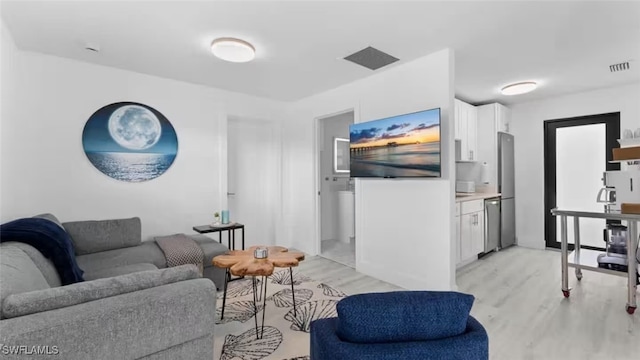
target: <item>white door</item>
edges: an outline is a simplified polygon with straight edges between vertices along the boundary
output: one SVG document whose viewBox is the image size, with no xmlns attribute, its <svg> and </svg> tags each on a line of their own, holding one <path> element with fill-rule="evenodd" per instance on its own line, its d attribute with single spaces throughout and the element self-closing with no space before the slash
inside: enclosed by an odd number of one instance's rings
<svg viewBox="0 0 640 360">
<path fill-rule="evenodd" d="M 601 124 L 586 125 L 557 128 L 556 133 L 556 177 L 557 187 L 556 191 L 557 205 L 559 209 L 599 212 L 603 212 L 603 205 L 596 202 L 596 195 L 602 186 L 603 173 L 606 169 L 606 124 Z M 603 248 L 603 230 L 606 224 L 605 220 L 580 218 L 580 227 L 581 245 L 586 245 Z M 573 221 L 569 217 L 568 226 L 568 239 L 571 244 L 574 238 Z M 560 217 L 557 217 L 557 238 L 560 242 L 561 236 Z"/>
<path fill-rule="evenodd" d="M 245 235 L 246 247 L 253 245 L 275 245 L 275 228 L 276 216 L 279 212 L 279 194 L 278 179 L 279 169 L 276 127 L 273 122 L 231 117 L 228 121 L 228 139 L 227 146 L 228 152 L 227 195 L 231 221 L 245 224 Z M 236 231 L 236 248 L 240 248 L 238 237 L 240 233 Z"/>
</svg>

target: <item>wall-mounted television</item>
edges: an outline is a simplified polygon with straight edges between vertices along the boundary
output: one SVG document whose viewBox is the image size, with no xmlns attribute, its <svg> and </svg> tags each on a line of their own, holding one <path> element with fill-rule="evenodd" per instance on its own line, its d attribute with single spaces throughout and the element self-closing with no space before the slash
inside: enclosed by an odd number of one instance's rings
<svg viewBox="0 0 640 360">
<path fill-rule="evenodd" d="M 350 125 L 350 177 L 384 177 L 389 178 L 412 177 L 441 177 L 440 109 L 437 108 Z"/>
</svg>

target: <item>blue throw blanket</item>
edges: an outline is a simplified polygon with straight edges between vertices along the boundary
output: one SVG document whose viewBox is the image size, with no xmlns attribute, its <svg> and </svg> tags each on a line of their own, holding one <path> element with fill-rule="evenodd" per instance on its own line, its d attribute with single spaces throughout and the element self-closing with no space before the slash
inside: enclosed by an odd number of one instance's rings
<svg viewBox="0 0 640 360">
<path fill-rule="evenodd" d="M 9 222 L 0 226 L 0 242 L 14 241 L 28 244 L 32 246 L 42 253 L 45 257 L 51 259 L 60 277 L 62 285 L 66 285 L 83 281 L 83 272 L 78 266 L 75 257 L 75 253 L 72 241 L 66 231 L 57 224 L 49 220 L 41 218 L 24 218 Z"/>
</svg>

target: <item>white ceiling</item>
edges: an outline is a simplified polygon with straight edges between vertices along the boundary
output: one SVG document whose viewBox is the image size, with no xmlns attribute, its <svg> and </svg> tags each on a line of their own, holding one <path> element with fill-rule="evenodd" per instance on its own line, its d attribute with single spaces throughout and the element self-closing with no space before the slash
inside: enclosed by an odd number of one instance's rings
<svg viewBox="0 0 640 360">
<path fill-rule="evenodd" d="M 20 48 L 259 96 L 288 101 L 306 97 L 370 75 L 375 72 L 341 59 L 367 46 L 372 46 L 401 59 L 389 68 L 447 47 L 456 49 L 456 96 L 473 103 L 484 103 L 496 100 L 507 104 L 567 93 L 640 81 L 640 2 L 584 2 L 362 2 L 243 2 L 156 2 L 152 1 L 134 2 L 56 2 L 2 1 L 2 17 Z M 208 49 L 212 39 L 223 36 L 240 37 L 254 44 L 257 50 L 257 60 L 244 64 L 227 63 L 213 57 Z M 506 83 L 534 79 L 542 84 L 534 93 L 512 97 L 500 96 L 499 89 Z M 634 59 L 628 72 L 610 73 L 608 65 Z M 92 53 L 83 49 L 86 42 L 100 44 L 101 53 Z"/>
</svg>

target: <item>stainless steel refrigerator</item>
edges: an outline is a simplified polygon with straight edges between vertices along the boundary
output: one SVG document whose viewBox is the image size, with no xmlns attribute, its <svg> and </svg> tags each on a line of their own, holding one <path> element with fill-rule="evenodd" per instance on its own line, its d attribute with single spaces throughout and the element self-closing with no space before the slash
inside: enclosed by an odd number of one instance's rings
<svg viewBox="0 0 640 360">
<path fill-rule="evenodd" d="M 503 248 L 516 244 L 515 203 L 515 171 L 514 148 L 514 136 L 508 133 L 498 132 L 498 190 L 501 194 L 501 206 L 500 210 L 501 226 L 500 247 Z"/>
</svg>

